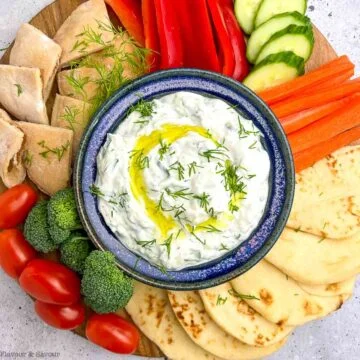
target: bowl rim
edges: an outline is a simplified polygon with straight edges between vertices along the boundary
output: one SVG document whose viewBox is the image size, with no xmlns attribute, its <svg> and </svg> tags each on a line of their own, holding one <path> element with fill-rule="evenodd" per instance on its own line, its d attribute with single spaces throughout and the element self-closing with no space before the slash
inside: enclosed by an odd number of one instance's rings
<svg viewBox="0 0 360 360">
<path fill-rule="evenodd" d="M 275 140 L 283 158 L 285 177 L 285 194 L 283 205 L 271 232 L 263 242 L 262 246 L 243 263 L 230 272 L 195 282 L 178 282 L 170 277 L 166 280 L 155 279 L 123 264 L 115 257 L 118 267 L 135 279 L 149 285 L 171 290 L 198 290 L 222 284 L 246 272 L 262 260 L 275 244 L 284 229 L 291 210 L 295 189 L 295 174 L 292 153 L 284 131 L 280 123 L 267 104 L 252 91 L 241 83 L 223 75 L 209 71 L 187 68 L 164 70 L 141 76 L 119 89 L 106 101 L 100 107 L 93 116 L 88 127 L 83 135 L 75 161 L 73 175 L 73 183 L 77 207 L 85 230 L 96 247 L 102 250 L 109 250 L 97 237 L 85 208 L 85 203 L 82 185 L 82 174 L 84 166 L 84 159 L 91 139 L 103 117 L 118 101 L 124 94 L 131 93 L 138 87 L 144 84 L 158 81 L 163 78 L 193 77 L 215 83 L 219 80 L 221 85 L 239 89 L 241 96 L 247 95 L 246 100 L 256 107 L 261 116 L 266 119 L 270 117 L 272 121 L 269 125 L 275 136 Z M 203 264 L 205 266 L 210 263 L 223 261 L 231 253 L 237 249 L 245 242 L 249 240 L 250 236 L 234 250 L 227 252 L 224 256 Z M 178 91 L 169 89 L 168 93 Z M 254 230 L 259 229 L 260 222 Z M 218 95 L 219 99 L 225 100 Z M 118 121 L 118 125 L 123 121 Z"/>
</svg>

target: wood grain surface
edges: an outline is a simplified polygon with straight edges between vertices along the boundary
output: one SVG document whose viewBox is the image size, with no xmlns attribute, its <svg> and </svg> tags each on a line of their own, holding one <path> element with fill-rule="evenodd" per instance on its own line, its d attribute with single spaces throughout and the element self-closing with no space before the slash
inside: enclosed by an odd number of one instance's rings
<svg viewBox="0 0 360 360">
<path fill-rule="evenodd" d="M 56 32 L 64 21 L 78 5 L 84 2 L 86 0 L 56 0 L 56 1 L 44 9 L 29 22 L 42 31 L 50 37 L 54 36 Z M 311 58 L 307 64 L 306 69 L 308 71 L 315 69 L 321 65 L 331 60 L 337 56 L 334 50 L 324 36 L 315 28 L 315 47 Z M 142 356 L 157 357 L 163 356 L 159 348 L 143 335 L 140 344 L 137 354 Z M 50 116 L 55 96 L 57 90 L 57 86 L 55 85 L 51 95 L 47 103 L 48 112 Z M 3 64 L 7 64 L 9 59 L 9 55 L 11 51 L 11 45 L 0 61 Z M 84 336 L 84 326 L 75 330 L 77 334 Z M 0 194 L 5 188 L 0 179 Z M 125 311 L 120 311 L 121 315 L 129 318 Z M 56 258 L 58 254 L 53 254 L 49 257 Z M 112 19 L 114 14 L 110 14 Z"/>
</svg>

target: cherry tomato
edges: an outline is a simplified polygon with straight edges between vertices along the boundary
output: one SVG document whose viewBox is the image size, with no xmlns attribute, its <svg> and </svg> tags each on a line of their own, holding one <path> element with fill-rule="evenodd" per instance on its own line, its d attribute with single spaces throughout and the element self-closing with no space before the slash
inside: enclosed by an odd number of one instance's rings
<svg viewBox="0 0 360 360">
<path fill-rule="evenodd" d="M 6 229 L 14 227 L 18 225 L 24 221 L 32 208 L 36 203 L 38 198 L 37 194 L 32 187 L 26 184 L 20 184 L 9 189 L 4 192 L 0 195 L 0 229 Z"/>
<path fill-rule="evenodd" d="M 37 252 L 35 250 L 25 239 L 23 235 L 19 230 L 15 229 L 8 229 L 0 232 L 0 265 L 5 272 L 10 276 L 17 279 L 29 261 L 33 259 L 37 256 Z"/>
<path fill-rule="evenodd" d="M 39 259 L 34 259 L 29 262 L 21 274 L 19 282 L 23 290 L 36 299 L 46 303 L 61 305 L 71 305 L 77 303 L 80 298 L 80 281 L 75 273 L 63 265 L 49 260 Z"/>
<path fill-rule="evenodd" d="M 138 347 L 140 336 L 137 328 L 126 320 L 119 316 L 114 314 L 93 314 L 88 321 L 86 327 L 86 337 L 92 342 L 112 352 L 122 354 L 132 354 Z"/>
<path fill-rule="evenodd" d="M 85 319 L 85 307 L 81 303 L 73 304 L 75 305 L 64 306 L 49 304 L 36 300 L 35 303 L 35 310 L 38 315 L 44 322 L 53 327 L 64 330 L 70 330 L 74 329 L 83 323 Z"/>
</svg>

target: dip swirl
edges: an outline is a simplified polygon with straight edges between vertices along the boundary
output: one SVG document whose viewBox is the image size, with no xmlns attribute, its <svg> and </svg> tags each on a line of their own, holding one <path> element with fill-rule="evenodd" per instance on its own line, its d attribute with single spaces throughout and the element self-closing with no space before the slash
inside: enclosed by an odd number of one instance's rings
<svg viewBox="0 0 360 360">
<path fill-rule="evenodd" d="M 236 110 L 223 101 L 188 92 L 177 92 L 149 102 L 140 101 L 113 134 L 109 134 L 97 157 L 97 178 L 95 184 L 99 198 L 99 209 L 106 223 L 120 241 L 131 250 L 155 265 L 170 270 L 177 270 L 211 261 L 224 255 L 236 247 L 249 236 L 261 220 L 267 201 L 269 189 L 268 181 L 270 170 L 269 156 L 260 142 L 262 135 L 252 122 L 243 118 Z"/>
</svg>

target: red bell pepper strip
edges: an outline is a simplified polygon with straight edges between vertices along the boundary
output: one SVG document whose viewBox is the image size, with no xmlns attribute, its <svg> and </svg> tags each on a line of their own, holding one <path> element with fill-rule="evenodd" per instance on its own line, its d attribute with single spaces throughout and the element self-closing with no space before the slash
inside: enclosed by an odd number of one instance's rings
<svg viewBox="0 0 360 360">
<path fill-rule="evenodd" d="M 147 62 L 149 66 L 149 71 L 155 71 L 159 68 L 160 60 L 160 46 L 156 20 L 156 13 L 154 4 L 154 0 L 142 0 L 142 12 L 144 29 L 145 41 L 145 47 L 151 51 L 147 56 Z"/>
<path fill-rule="evenodd" d="M 228 31 L 232 45 L 235 58 L 235 65 L 234 72 L 232 76 L 235 80 L 241 81 L 247 76 L 250 70 L 250 67 L 246 57 L 246 44 L 244 35 L 238 23 L 233 10 L 233 6 L 229 6 L 228 0 L 222 0 L 222 9 L 224 18 Z"/>
<path fill-rule="evenodd" d="M 117 16 L 124 27 L 129 33 L 141 46 L 145 45 L 142 19 L 141 4 L 141 0 L 104 0 L 113 10 Z"/>
<path fill-rule="evenodd" d="M 174 8 L 174 0 L 154 0 L 158 32 L 160 41 L 161 57 L 161 69 L 165 69 L 181 67 L 183 66 L 183 51 L 180 31 L 180 27 L 178 22 L 177 15 Z"/>
<path fill-rule="evenodd" d="M 191 67 L 219 72 L 221 68 L 214 39 L 212 26 L 206 0 L 177 0 L 173 2 L 179 22 L 181 25 L 181 31 L 184 55 L 184 65 L 187 67 Z"/>
<path fill-rule="evenodd" d="M 218 0 L 207 0 L 215 30 L 215 33 L 217 38 L 217 42 L 221 58 L 221 62 L 222 68 L 221 72 L 225 75 L 230 77 L 233 75 L 235 66 L 235 60 L 233 48 L 230 39 L 227 28 L 221 8 Z"/>
</svg>

